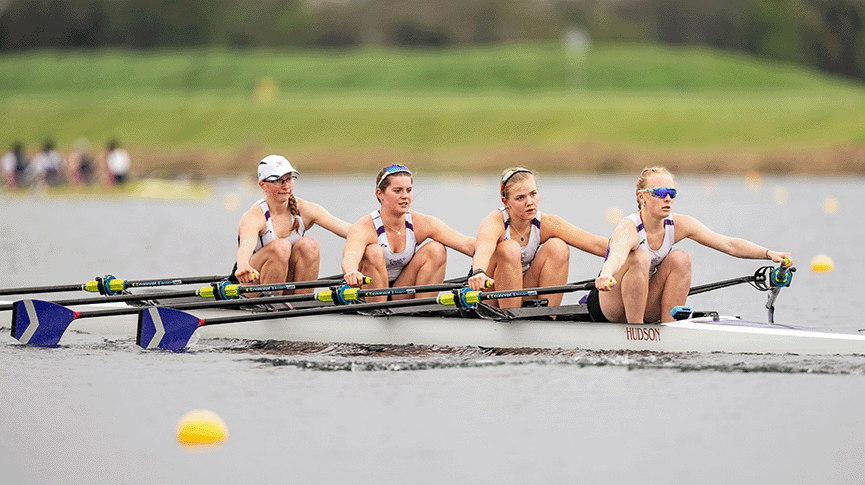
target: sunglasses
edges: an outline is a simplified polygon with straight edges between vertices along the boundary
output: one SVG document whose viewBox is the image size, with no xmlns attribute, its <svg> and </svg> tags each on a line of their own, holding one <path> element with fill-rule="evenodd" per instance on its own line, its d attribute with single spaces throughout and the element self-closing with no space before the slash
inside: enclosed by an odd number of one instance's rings
<svg viewBox="0 0 865 485">
<path fill-rule="evenodd" d="M 385 168 L 381 176 L 381 179 L 377 182 L 377 186 L 380 186 L 382 181 L 388 176 L 397 173 L 407 173 L 408 175 L 412 175 L 412 173 L 406 166 L 399 164 L 395 164 L 389 166 Z"/>
<path fill-rule="evenodd" d="M 663 188 L 645 189 L 640 190 L 640 192 L 646 192 L 650 193 L 655 197 L 663 199 L 670 195 L 670 199 L 675 199 L 677 195 L 677 191 L 675 188 L 671 188 L 661 187 Z"/>
<path fill-rule="evenodd" d="M 275 185 L 278 184 L 286 184 L 297 179 L 297 175 L 295 174 L 290 174 L 277 179 L 269 180 L 266 179 L 265 182 L 270 183 Z"/>
</svg>

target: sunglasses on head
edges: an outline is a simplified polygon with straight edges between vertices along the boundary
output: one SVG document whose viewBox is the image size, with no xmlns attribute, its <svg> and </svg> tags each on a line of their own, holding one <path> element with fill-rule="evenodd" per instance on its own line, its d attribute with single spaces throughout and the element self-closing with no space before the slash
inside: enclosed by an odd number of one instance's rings
<svg viewBox="0 0 865 485">
<path fill-rule="evenodd" d="M 676 198 L 677 192 L 676 188 L 671 188 L 661 187 L 663 188 L 645 189 L 640 190 L 640 192 L 646 192 L 650 193 L 655 197 L 663 199 L 669 195 L 671 199 Z"/>
</svg>

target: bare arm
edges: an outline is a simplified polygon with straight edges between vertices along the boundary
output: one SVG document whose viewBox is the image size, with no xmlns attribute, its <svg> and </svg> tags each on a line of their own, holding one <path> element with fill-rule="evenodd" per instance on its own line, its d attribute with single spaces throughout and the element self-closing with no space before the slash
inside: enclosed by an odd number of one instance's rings
<svg viewBox="0 0 865 485">
<path fill-rule="evenodd" d="M 351 226 L 352 225 L 334 216 L 321 206 L 321 205 L 300 199 L 298 199 L 299 211 L 302 217 L 309 221 L 308 227 L 311 228 L 315 223 L 327 230 L 345 239 Z"/>
<path fill-rule="evenodd" d="M 464 235 L 453 229 L 436 217 L 419 213 L 413 211 L 412 216 L 415 223 L 419 228 L 423 228 L 424 233 L 418 235 L 427 237 L 439 242 L 445 246 L 458 251 L 470 257 L 474 254 L 475 248 L 475 238 Z"/>
<path fill-rule="evenodd" d="M 235 275 L 240 283 L 250 283 L 257 278 L 258 269 L 251 267 L 249 261 L 255 250 L 258 238 L 266 226 L 266 221 L 259 205 L 257 203 L 241 217 L 238 230 L 239 238 L 239 243 L 236 258 L 237 267 Z"/>
<path fill-rule="evenodd" d="M 577 227 L 558 216 L 542 213 L 542 240 L 545 240 L 543 236 L 552 237 L 557 237 L 565 241 L 568 245 L 597 256 L 605 257 L 608 243 L 608 238 L 602 237 L 588 232 Z"/>
<path fill-rule="evenodd" d="M 599 276 L 595 280 L 597 289 L 601 291 L 607 291 L 613 287 L 617 283 L 614 277 L 615 273 L 621 268 L 631 251 L 636 249 L 639 245 L 639 236 L 637 232 L 635 224 L 630 219 L 625 219 L 620 222 L 611 236 L 609 242 L 610 249 L 606 260 L 602 266 Z"/>
<path fill-rule="evenodd" d="M 783 262 L 787 268 L 792 265 L 792 257 L 790 253 L 773 251 L 741 238 L 735 238 L 719 234 L 707 228 L 702 222 L 690 216 L 674 214 L 674 224 L 677 241 L 687 237 L 702 245 L 709 247 L 734 257 L 746 259 L 767 259 L 777 263 Z"/>
<path fill-rule="evenodd" d="M 346 283 L 351 286 L 358 287 L 363 283 L 364 275 L 359 272 L 359 266 L 365 252 L 367 245 L 375 243 L 377 239 L 370 215 L 366 215 L 360 219 L 348 229 L 343 253 L 342 268 Z"/>
<path fill-rule="evenodd" d="M 498 244 L 504 234 L 504 220 L 501 211 L 496 210 L 485 218 L 482 222 L 476 239 L 475 252 L 472 262 L 472 270 L 481 269 L 486 270 Z M 469 278 L 468 283 L 473 290 L 479 291 L 495 283 L 491 276 L 484 273 L 480 273 Z"/>
</svg>

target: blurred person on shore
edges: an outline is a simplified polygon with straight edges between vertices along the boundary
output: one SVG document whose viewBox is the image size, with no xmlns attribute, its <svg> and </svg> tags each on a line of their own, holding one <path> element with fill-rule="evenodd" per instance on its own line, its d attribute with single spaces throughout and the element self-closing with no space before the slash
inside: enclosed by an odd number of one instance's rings
<svg viewBox="0 0 865 485">
<path fill-rule="evenodd" d="M 81 138 L 76 141 L 74 149 L 68 158 L 70 177 L 73 184 L 77 186 L 84 185 L 88 185 L 93 182 L 96 169 L 95 161 L 91 153 L 89 141 L 85 138 Z"/>
<path fill-rule="evenodd" d="M 61 154 L 56 150 L 54 141 L 48 138 L 43 145 L 43 149 L 33 157 L 30 167 L 32 172 L 31 179 L 36 185 L 59 186 L 65 182 L 64 167 L 64 160 Z"/>
<path fill-rule="evenodd" d="M 24 151 L 24 146 L 22 142 L 16 141 L 11 147 L 10 151 L 4 155 L 0 162 L 0 167 L 2 167 L 3 180 L 5 185 L 10 188 L 22 187 L 26 185 L 26 175 L 28 168 L 29 162 Z"/>
<path fill-rule="evenodd" d="M 117 139 L 112 139 L 107 143 L 104 163 L 106 171 L 107 185 L 121 185 L 128 182 L 131 169 L 131 158 L 129 154 L 125 149 L 121 148 Z"/>
</svg>

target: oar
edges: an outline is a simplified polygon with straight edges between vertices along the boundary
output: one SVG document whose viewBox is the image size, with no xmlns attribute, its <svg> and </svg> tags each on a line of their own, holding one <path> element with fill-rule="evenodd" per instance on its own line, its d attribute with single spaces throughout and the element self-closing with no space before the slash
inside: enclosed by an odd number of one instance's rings
<svg viewBox="0 0 865 485">
<path fill-rule="evenodd" d="M 195 290 L 141 294 L 129 294 L 115 295 L 108 298 L 78 298 L 52 301 L 51 303 L 67 306 L 72 305 L 83 305 L 104 303 L 108 301 L 117 302 L 125 302 L 147 300 L 155 300 L 194 297 L 198 296 L 212 298 L 214 294 L 212 287 L 204 287 Z M 286 290 L 310 288 L 324 287 L 341 283 L 341 279 L 324 279 L 289 283 L 285 283 L 277 285 L 257 285 L 253 286 L 229 285 L 248 289 L 244 292 L 274 291 L 270 289 Z M 8 311 L 14 309 L 15 303 L 0 305 L 0 311 Z"/>
<path fill-rule="evenodd" d="M 54 302 L 35 300 L 21 300 L 14 303 L 12 310 L 12 337 L 25 344 L 41 346 L 55 346 L 73 321 L 77 319 L 129 315 L 141 312 L 141 307 L 128 307 L 98 310 L 75 311 Z M 207 300 L 167 305 L 168 308 L 187 309 L 217 308 L 236 307 L 268 303 L 294 302 L 312 300 L 315 296 L 310 294 L 213 301 Z"/>
<path fill-rule="evenodd" d="M 98 278 L 82 284 L 38 286 L 0 289 L 0 296 L 17 295 L 58 292 L 80 291 L 97 292 L 110 295 L 131 288 L 166 286 L 204 283 L 216 281 L 224 278 L 224 276 L 210 276 L 166 278 L 150 280 L 131 280 L 119 279 L 107 274 L 104 278 Z"/>
<path fill-rule="evenodd" d="M 333 302 L 337 304 L 346 304 L 364 297 L 403 295 L 411 295 L 423 293 L 447 291 L 463 287 L 465 284 L 465 278 L 460 278 L 461 281 L 454 281 L 448 280 L 441 284 L 419 285 L 403 287 L 398 287 L 378 289 L 362 289 L 350 287 L 347 285 L 340 285 L 334 289 L 318 291 L 315 295 L 315 299 L 324 302 Z"/>
<path fill-rule="evenodd" d="M 305 309 L 300 309 L 252 315 L 243 315 L 202 319 L 188 313 L 165 307 L 149 307 L 140 313 L 136 341 L 139 346 L 148 349 L 182 350 L 198 327 L 203 326 L 305 316 L 323 315 L 392 308 L 400 308 L 440 303 L 439 299 L 444 295 L 453 295 L 449 293 L 435 297 L 346 305 L 342 305 Z M 499 294 L 503 297 L 558 293 L 590 289 L 594 287 L 594 280 L 588 280 L 582 283 L 569 285 L 487 293 L 486 295 Z M 520 295 L 512 294 L 519 291 Z"/>
<path fill-rule="evenodd" d="M 284 311 L 251 315 L 242 315 L 201 319 L 186 312 L 164 307 L 151 307 L 142 311 L 139 316 L 136 344 L 146 349 L 183 350 L 197 328 L 203 326 L 295 317 L 344 313 L 358 311 L 402 307 L 418 306 L 436 303 L 437 297 L 424 298 L 346 305 L 342 305 Z"/>
<path fill-rule="evenodd" d="M 341 277 L 337 279 L 323 279 L 301 282 L 294 282 L 254 285 L 249 285 L 233 284 L 226 282 L 215 283 L 209 286 L 200 288 L 196 291 L 196 295 L 205 298 L 215 298 L 219 300 L 225 300 L 240 296 L 247 293 L 254 293 L 289 290 L 313 288 L 338 285 L 344 281 Z M 366 283 L 370 282 L 367 278 Z"/>
<path fill-rule="evenodd" d="M 198 296 L 199 289 L 185 292 L 153 293 L 146 295 L 118 295 L 108 299 L 102 298 L 76 299 L 50 302 L 37 300 L 21 300 L 9 305 L 0 306 L 0 310 L 12 310 L 12 324 L 11 335 L 22 343 L 34 345 L 49 346 L 57 345 L 61 337 L 73 320 L 85 317 L 113 316 L 137 313 L 140 308 L 125 308 L 75 312 L 62 305 L 81 305 L 110 302 L 123 302 L 156 299 L 167 299 Z M 262 302 L 272 303 L 309 300 L 313 300 L 315 295 L 292 295 L 262 298 L 231 300 L 223 300 L 170 305 L 189 309 L 200 308 L 212 308 L 253 305 Z M 276 285 L 258 285 L 258 288 L 269 286 L 278 286 L 282 289 L 314 288 L 328 285 L 342 280 L 314 280 Z"/>
<path fill-rule="evenodd" d="M 789 286 L 792 279 L 792 273 L 796 271 L 795 267 L 784 268 L 785 260 L 777 269 L 770 266 L 759 267 L 753 275 L 740 277 L 707 284 L 691 287 L 688 296 L 745 283 L 753 284 L 756 288 L 762 291 L 766 291 L 773 287 L 778 288 Z"/>
<path fill-rule="evenodd" d="M 437 302 L 443 305 L 453 306 L 470 307 L 481 302 L 481 301 L 516 297 L 523 297 L 591 290 L 595 288 L 594 280 L 586 280 L 584 281 L 556 286 L 486 292 L 471 290 L 466 288 L 448 293 L 443 293 L 437 297 Z"/>
</svg>

